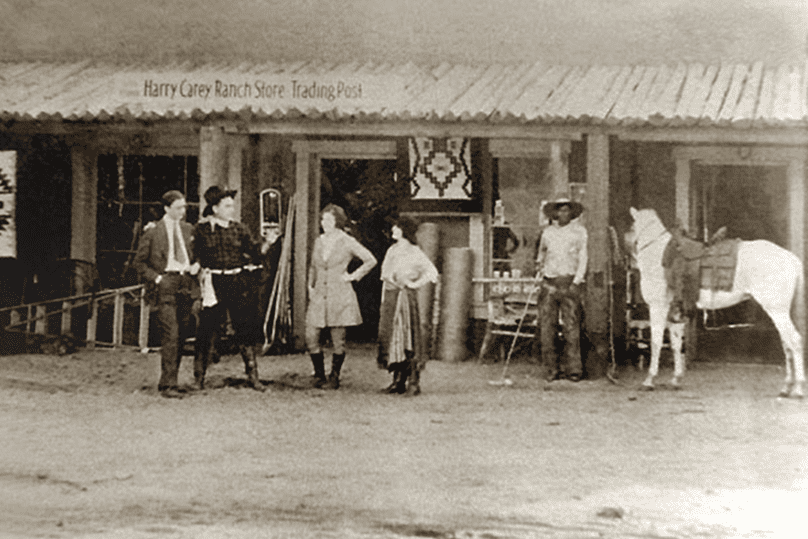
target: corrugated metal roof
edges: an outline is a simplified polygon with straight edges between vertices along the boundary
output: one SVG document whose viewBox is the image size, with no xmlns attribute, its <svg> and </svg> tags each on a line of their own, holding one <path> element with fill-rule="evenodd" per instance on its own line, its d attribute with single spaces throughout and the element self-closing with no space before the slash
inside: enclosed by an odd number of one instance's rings
<svg viewBox="0 0 808 539">
<path fill-rule="evenodd" d="M 706 125 L 745 127 L 808 126 L 808 60 L 802 65 L 765 66 L 761 64 L 626 66 L 492 65 L 488 66 L 453 65 L 425 66 L 364 63 L 332 64 L 309 62 L 193 66 L 185 64 L 157 67 L 101 65 L 89 62 L 69 64 L 29 63 L 0 63 L 0 119 L 24 121 L 38 120 L 95 121 L 197 119 L 219 116 L 264 119 L 395 120 L 424 120 L 521 123 L 525 122 L 581 124 L 679 126 Z"/>
</svg>

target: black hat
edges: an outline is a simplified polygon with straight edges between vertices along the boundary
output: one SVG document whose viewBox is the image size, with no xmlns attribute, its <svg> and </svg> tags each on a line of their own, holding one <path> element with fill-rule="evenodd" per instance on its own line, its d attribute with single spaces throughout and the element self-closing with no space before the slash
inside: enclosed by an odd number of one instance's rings
<svg viewBox="0 0 808 539">
<path fill-rule="evenodd" d="M 214 185 L 207 189 L 204 195 L 207 205 L 212 207 L 218 205 L 221 200 L 229 197 L 234 198 L 238 190 L 223 190 L 220 186 Z"/>
<path fill-rule="evenodd" d="M 546 203 L 543 208 L 546 217 L 552 220 L 556 218 L 556 213 L 560 207 L 566 205 L 570 207 L 571 213 L 571 219 L 574 219 L 578 217 L 582 214 L 584 209 L 581 203 L 573 200 L 566 196 L 559 196 L 554 201 Z"/>
</svg>

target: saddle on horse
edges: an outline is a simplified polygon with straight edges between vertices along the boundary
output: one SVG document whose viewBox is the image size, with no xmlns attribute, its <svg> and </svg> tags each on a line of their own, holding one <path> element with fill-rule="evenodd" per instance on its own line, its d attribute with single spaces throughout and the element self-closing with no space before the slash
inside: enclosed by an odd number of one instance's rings
<svg viewBox="0 0 808 539">
<path fill-rule="evenodd" d="M 694 314 L 701 289 L 716 291 L 731 291 L 733 286 L 740 239 L 725 239 L 726 227 L 722 227 L 706 244 L 687 237 L 683 231 L 674 232 L 672 238 L 666 247 L 662 261 L 668 288 L 674 294 L 668 318 L 674 322 L 681 322 L 684 317 L 689 317 Z"/>
</svg>

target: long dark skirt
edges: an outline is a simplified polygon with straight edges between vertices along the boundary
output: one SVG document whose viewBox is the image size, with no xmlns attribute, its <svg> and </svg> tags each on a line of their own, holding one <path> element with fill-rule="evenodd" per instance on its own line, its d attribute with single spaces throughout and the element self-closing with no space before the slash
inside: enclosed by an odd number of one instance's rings
<svg viewBox="0 0 808 539">
<path fill-rule="evenodd" d="M 385 289 L 384 294 L 384 299 L 381 305 L 378 336 L 379 348 L 379 363 L 397 376 L 396 380 L 401 382 L 402 389 L 408 378 L 417 388 L 420 372 L 425 365 L 426 360 L 418 307 L 417 291 L 409 288 L 400 289 Z M 398 303 L 402 294 L 401 301 L 407 305 Z"/>
</svg>

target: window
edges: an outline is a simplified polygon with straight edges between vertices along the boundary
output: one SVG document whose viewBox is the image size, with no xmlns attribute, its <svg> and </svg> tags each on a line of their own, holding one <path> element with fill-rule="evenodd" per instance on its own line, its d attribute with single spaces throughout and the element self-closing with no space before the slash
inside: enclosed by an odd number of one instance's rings
<svg viewBox="0 0 808 539">
<path fill-rule="evenodd" d="M 108 288 L 137 284 L 138 278 L 131 266 L 143 228 L 148 223 L 162 218 L 163 212 L 161 197 L 167 190 L 176 189 L 184 193 L 188 202 L 187 220 L 194 224 L 199 218 L 199 186 L 198 157 L 191 156 L 122 155 L 105 154 L 98 157 L 97 261 L 101 287 Z"/>
</svg>

